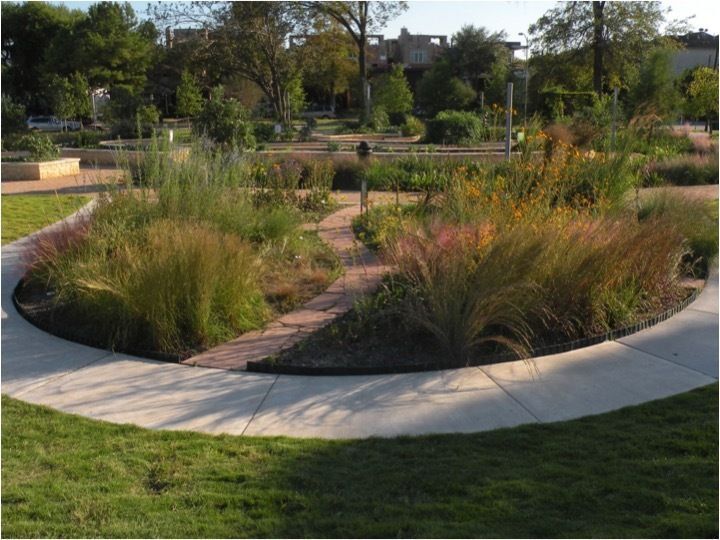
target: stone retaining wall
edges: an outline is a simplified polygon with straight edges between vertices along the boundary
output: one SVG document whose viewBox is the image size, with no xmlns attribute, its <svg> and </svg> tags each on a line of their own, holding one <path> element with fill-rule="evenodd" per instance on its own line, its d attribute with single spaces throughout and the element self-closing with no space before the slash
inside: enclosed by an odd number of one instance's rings
<svg viewBox="0 0 720 540">
<path fill-rule="evenodd" d="M 2 162 L 1 167 L 1 176 L 3 181 L 22 180 L 40 180 L 65 176 L 79 175 L 80 171 L 79 165 L 80 163 L 80 158 L 66 158 L 57 160 L 42 162 Z"/>
</svg>

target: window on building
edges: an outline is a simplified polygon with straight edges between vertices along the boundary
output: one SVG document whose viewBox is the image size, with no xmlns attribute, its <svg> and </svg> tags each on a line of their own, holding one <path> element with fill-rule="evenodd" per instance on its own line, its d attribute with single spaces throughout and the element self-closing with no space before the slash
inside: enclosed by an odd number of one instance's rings
<svg viewBox="0 0 720 540">
<path fill-rule="evenodd" d="M 419 64 L 427 63 L 427 55 L 425 50 L 421 49 L 416 49 L 411 51 L 411 62 Z"/>
</svg>

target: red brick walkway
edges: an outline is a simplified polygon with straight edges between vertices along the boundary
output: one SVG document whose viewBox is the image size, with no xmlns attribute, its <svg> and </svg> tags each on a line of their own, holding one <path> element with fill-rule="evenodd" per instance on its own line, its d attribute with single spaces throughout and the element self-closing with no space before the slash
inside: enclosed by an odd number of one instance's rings
<svg viewBox="0 0 720 540">
<path fill-rule="evenodd" d="M 326 291 L 295 310 L 274 321 L 262 330 L 248 332 L 238 338 L 183 361 L 184 364 L 232 370 L 244 370 L 248 361 L 258 361 L 277 354 L 295 344 L 351 309 L 356 298 L 377 288 L 383 275 L 390 269 L 384 265 L 360 243 L 355 240 L 351 227 L 351 221 L 359 212 L 359 205 L 354 205 L 334 213 L 317 225 L 318 235 L 336 251 L 344 268 L 344 275 L 337 279 Z"/>
</svg>

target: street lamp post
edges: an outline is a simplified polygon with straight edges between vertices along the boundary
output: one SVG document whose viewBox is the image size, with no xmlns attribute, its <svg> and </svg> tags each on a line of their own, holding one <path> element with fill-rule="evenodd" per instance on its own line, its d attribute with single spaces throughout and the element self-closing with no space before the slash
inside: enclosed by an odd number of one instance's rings
<svg viewBox="0 0 720 540">
<path fill-rule="evenodd" d="M 520 31 L 519 35 L 524 37 L 526 42 L 525 49 L 525 67 L 524 104 L 524 121 L 523 123 L 525 130 L 527 126 L 527 114 L 528 92 L 528 79 L 529 77 L 528 60 L 529 43 L 528 36 L 524 33 Z"/>
</svg>

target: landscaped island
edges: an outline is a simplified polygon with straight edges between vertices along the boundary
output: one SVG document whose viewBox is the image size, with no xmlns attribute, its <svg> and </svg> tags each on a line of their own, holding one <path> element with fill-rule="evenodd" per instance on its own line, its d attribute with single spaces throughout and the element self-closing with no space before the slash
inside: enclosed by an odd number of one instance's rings
<svg viewBox="0 0 720 540">
<path fill-rule="evenodd" d="M 168 152 L 152 152 L 136 172 L 137 189 L 113 191 L 99 199 L 93 214 L 37 239 L 29 255 L 30 270 L 17 292 L 17 303 L 33 321 L 52 332 L 98 346 L 179 359 L 262 326 L 280 312 L 286 311 L 321 292 L 341 271 L 334 253 L 318 239 L 316 234 L 301 227 L 304 221 L 316 219 L 330 209 L 328 171 L 320 166 L 304 171 L 295 165 L 268 169 L 255 166 L 231 153 L 223 154 L 198 150 L 187 161 L 173 161 Z M 298 184 L 302 174 L 308 190 L 301 195 L 284 186 Z"/>
<path fill-rule="evenodd" d="M 555 352 L 611 338 L 679 307 L 691 299 L 699 282 L 687 279 L 706 277 L 709 262 L 717 251 L 717 206 L 666 195 L 640 197 L 635 189 L 643 172 L 640 162 L 628 154 L 581 151 L 541 132 L 535 142 L 545 147 L 544 158 L 528 153 L 522 159 L 495 165 L 437 163 L 418 172 L 404 174 L 401 167 L 384 167 L 385 177 L 425 190 L 418 205 L 376 207 L 355 222 L 359 238 L 378 250 L 386 263 L 396 269 L 377 294 L 358 303 L 350 314 L 279 356 L 248 367 L 260 371 L 307 373 L 355 373 L 417 370 L 480 364 Z"/>
<path fill-rule="evenodd" d="M 632 189 L 638 185 L 643 164 L 626 152 L 582 151 L 542 132 L 528 140 L 519 158 L 499 164 L 408 159 L 392 164 L 372 163 L 361 172 L 372 186 L 419 191 L 418 204 L 376 207 L 355 222 L 358 239 L 375 249 L 392 271 L 377 294 L 357 298 L 354 310 L 287 352 L 249 367 L 260 370 L 333 369 L 383 371 L 451 367 L 524 357 L 571 342 L 591 341 L 674 309 L 693 293 L 683 278 L 705 276 L 708 262 L 717 250 L 716 210 L 708 205 L 667 197 L 641 198 Z M 111 191 L 89 216 L 35 242 L 28 274 L 15 294 L 18 305 L 31 320 L 47 330 L 88 344 L 174 360 L 184 359 L 263 325 L 323 291 L 341 271 L 335 254 L 302 224 L 326 214 L 331 209 L 330 188 L 335 171 L 330 161 L 291 160 L 267 163 L 232 152 L 194 147 L 187 159 L 178 162 L 155 141 L 138 167 L 133 165 L 136 189 Z"/>
</svg>

